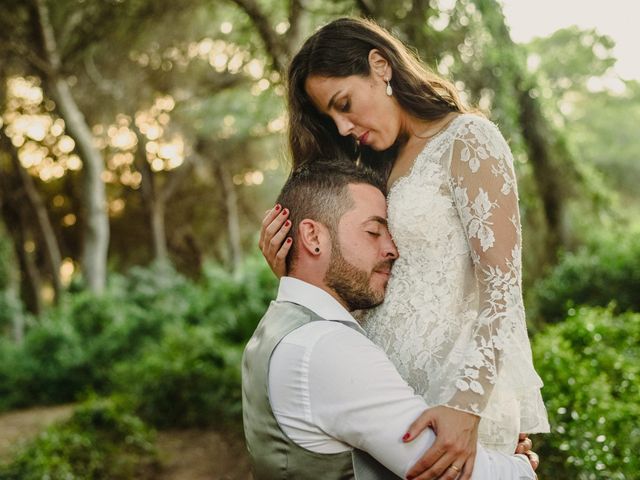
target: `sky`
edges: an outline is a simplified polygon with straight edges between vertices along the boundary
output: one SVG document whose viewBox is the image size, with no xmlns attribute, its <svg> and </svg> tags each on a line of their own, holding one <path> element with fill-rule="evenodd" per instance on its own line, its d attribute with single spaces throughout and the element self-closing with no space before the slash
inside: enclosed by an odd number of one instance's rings
<svg viewBox="0 0 640 480">
<path fill-rule="evenodd" d="M 640 0 L 502 0 L 507 23 L 510 27 L 512 38 L 517 42 L 525 42 L 537 36 L 546 36 L 559 29 L 573 25 L 577 25 L 582 28 L 595 28 L 599 33 L 609 35 L 616 43 L 615 54 L 618 60 L 615 70 L 622 78 L 640 80 Z"/>
</svg>

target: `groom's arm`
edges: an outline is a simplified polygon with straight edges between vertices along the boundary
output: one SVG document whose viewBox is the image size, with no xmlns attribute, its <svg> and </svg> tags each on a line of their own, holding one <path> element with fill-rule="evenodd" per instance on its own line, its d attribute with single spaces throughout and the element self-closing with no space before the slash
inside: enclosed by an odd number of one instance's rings
<svg viewBox="0 0 640 480">
<path fill-rule="evenodd" d="M 405 477 L 406 473 L 435 441 L 435 434 L 430 428 L 411 443 L 402 443 L 402 438 L 409 426 L 428 406 L 422 397 L 415 394 L 412 388 L 407 385 L 383 351 L 364 336 L 350 328 L 344 326 L 316 342 L 309 358 L 309 389 L 312 420 L 327 434 L 352 446 L 366 451 L 398 476 Z M 526 457 L 488 451 L 479 446 L 472 478 L 478 480 L 534 479 L 535 475 Z"/>
</svg>

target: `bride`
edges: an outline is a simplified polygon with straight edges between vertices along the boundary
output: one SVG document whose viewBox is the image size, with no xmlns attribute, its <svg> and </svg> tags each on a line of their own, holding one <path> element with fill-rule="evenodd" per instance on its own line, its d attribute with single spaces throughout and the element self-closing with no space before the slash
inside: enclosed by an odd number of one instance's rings
<svg viewBox="0 0 640 480">
<path fill-rule="evenodd" d="M 292 60 L 288 76 L 289 140 L 294 166 L 321 158 L 346 158 L 376 170 L 388 180 L 388 222 L 400 255 L 393 268 L 384 304 L 362 316 L 363 326 L 372 340 L 384 349 L 406 381 L 434 407 L 430 423 L 438 432 L 438 442 L 427 455 L 430 478 L 437 478 L 449 467 L 465 479 L 470 477 L 477 438 L 484 446 L 510 454 L 515 450 L 519 434 L 550 431 L 540 391 L 542 383 L 533 367 L 521 292 L 521 233 L 516 182 L 511 151 L 496 126 L 480 115 L 466 109 L 451 84 L 432 73 L 397 39 L 374 22 L 346 17 L 327 24 L 310 37 Z M 277 276 L 285 275 L 285 259 L 290 247 L 288 214 L 277 206 L 265 215 L 259 246 Z"/>
</svg>

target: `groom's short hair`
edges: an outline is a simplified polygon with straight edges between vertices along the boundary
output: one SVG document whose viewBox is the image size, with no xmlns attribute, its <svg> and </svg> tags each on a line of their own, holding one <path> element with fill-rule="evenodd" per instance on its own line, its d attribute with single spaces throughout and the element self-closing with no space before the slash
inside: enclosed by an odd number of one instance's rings
<svg viewBox="0 0 640 480">
<path fill-rule="evenodd" d="M 350 160 L 313 160 L 305 163 L 293 170 L 281 191 L 277 201 L 284 208 L 289 210 L 289 218 L 292 224 L 289 234 L 293 241 L 292 246 L 286 260 L 287 271 L 291 270 L 295 263 L 298 255 L 297 239 L 298 227 L 301 221 L 309 219 L 319 222 L 326 226 L 334 239 L 336 238 L 338 224 L 341 217 L 355 205 L 347 187 L 351 184 L 368 184 L 378 188 L 386 197 L 386 185 L 381 175 L 366 167 L 357 165 Z"/>
</svg>

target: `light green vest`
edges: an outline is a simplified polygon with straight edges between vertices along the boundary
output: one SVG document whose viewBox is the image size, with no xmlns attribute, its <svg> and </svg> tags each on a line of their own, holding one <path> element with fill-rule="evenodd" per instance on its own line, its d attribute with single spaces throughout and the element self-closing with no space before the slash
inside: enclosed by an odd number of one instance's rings
<svg viewBox="0 0 640 480">
<path fill-rule="evenodd" d="M 353 479 L 360 480 L 395 479 L 399 478 L 366 453 L 356 449 L 350 451 L 333 454 L 316 453 L 299 446 L 289 439 L 279 426 L 271 408 L 268 393 L 268 376 L 270 359 L 274 349 L 287 334 L 311 321 L 324 320 L 309 309 L 293 303 L 285 302 L 272 302 L 248 343 L 243 354 L 242 369 L 242 396 L 244 429 L 247 447 L 250 454 L 255 480 L 273 480 L 277 479 L 342 480 Z"/>
</svg>

